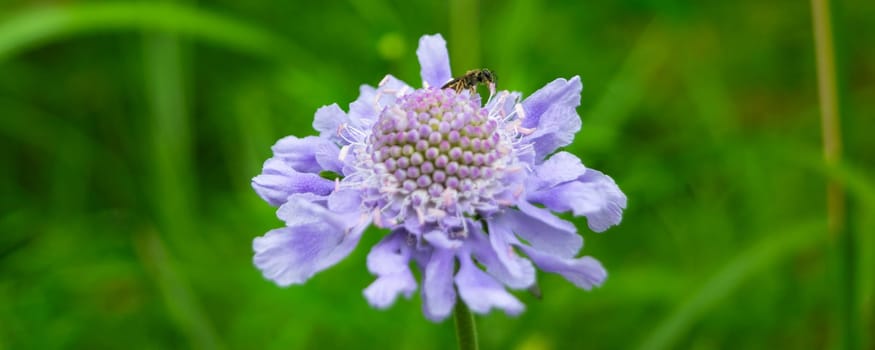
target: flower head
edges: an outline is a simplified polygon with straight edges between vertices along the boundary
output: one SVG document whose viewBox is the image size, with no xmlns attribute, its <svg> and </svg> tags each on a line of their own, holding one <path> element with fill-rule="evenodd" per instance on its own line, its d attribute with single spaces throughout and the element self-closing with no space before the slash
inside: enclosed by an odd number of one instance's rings
<svg viewBox="0 0 875 350">
<path fill-rule="evenodd" d="M 344 112 L 335 104 L 318 109 L 313 125 L 320 135 L 301 138 L 289 136 L 278 141 L 261 174 L 252 179 L 255 191 L 270 204 L 279 207 L 277 214 L 287 225 L 254 240 L 254 261 L 265 277 L 282 286 L 303 283 L 317 272 L 336 264 L 354 249 L 366 227 L 372 224 L 390 231 L 369 253 L 366 266 L 378 278 L 363 291 L 368 301 L 377 308 L 387 308 L 401 295 L 409 297 L 418 287 L 409 266 L 414 263 L 422 272 L 423 311 L 430 320 L 442 320 L 450 314 L 458 295 L 474 312 L 485 313 L 494 307 L 515 315 L 525 308 L 506 288 L 523 289 L 535 285 L 535 267 L 559 274 L 580 288 L 589 289 L 602 283 L 607 275 L 600 263 L 589 256 L 577 257 L 583 243 L 573 224 L 555 216 L 552 212 L 567 212 L 586 217 L 590 229 L 599 233 L 620 222 L 627 199 L 610 177 L 584 166 L 575 155 L 557 150 L 569 144 L 582 124 L 575 110 L 579 104 L 581 85 L 579 78 L 555 80 L 522 101 L 518 92 L 497 91 L 483 104 L 478 94 L 439 88 L 452 79 L 445 42 L 440 35 L 421 37 L 418 51 L 424 88 L 415 89 L 389 75 L 375 88 L 362 85 L 360 97 Z"/>
</svg>

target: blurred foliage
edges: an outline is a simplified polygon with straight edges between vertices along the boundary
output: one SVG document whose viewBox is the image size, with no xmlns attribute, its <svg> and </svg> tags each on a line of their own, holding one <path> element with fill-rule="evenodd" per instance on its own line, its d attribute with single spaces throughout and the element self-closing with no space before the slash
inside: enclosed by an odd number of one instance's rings
<svg viewBox="0 0 875 350">
<path fill-rule="evenodd" d="M 603 288 L 584 293 L 555 275 L 539 275 L 544 300 L 518 293 L 529 309 L 516 319 L 499 313 L 477 317 L 483 349 L 670 348 L 819 348 L 843 345 L 842 328 L 855 327 L 864 346 L 873 347 L 873 312 L 875 174 L 875 44 L 875 3 L 858 0 L 838 1 L 835 23 L 839 40 L 846 157 L 841 167 L 826 168 L 821 160 L 816 80 L 809 3 L 785 0 L 699 3 L 670 0 L 634 0 L 610 3 L 523 0 L 472 2 L 341 1 L 313 3 L 217 0 L 175 5 L 167 3 L 3 0 L 0 4 L 0 256 L 0 348 L 390 348 L 443 349 L 454 347 L 452 323 L 431 324 L 421 314 L 419 297 L 400 301 L 388 311 L 371 310 L 360 293 L 372 281 L 363 260 L 381 233 L 371 230 L 351 257 L 302 286 L 282 289 L 263 279 L 251 262 L 251 239 L 282 224 L 248 186 L 280 136 L 311 134 L 312 115 L 319 106 L 337 102 L 344 107 L 357 96 L 359 84 L 376 84 L 388 72 L 418 86 L 417 40 L 421 34 L 440 32 L 447 36 L 456 74 L 480 65 L 498 71 L 501 87 L 529 94 L 556 77 L 581 76 L 585 86 L 579 111 L 585 126 L 570 147 L 587 165 L 611 174 L 630 198 L 623 224 L 599 236 L 587 231 L 584 220 L 576 221 L 588 242 L 584 253 L 600 258 L 611 274 Z M 849 196 L 850 265 L 837 263 L 835 239 L 825 236 L 825 183 L 830 177 L 847 185 Z M 845 320 L 836 309 L 850 295 L 853 315 Z"/>
</svg>

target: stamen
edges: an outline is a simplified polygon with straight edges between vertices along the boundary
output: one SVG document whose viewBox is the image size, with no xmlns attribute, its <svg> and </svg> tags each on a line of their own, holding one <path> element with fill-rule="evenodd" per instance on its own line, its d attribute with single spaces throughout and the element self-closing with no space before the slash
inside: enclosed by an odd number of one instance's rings
<svg viewBox="0 0 875 350">
<path fill-rule="evenodd" d="M 518 103 L 514 105 L 514 112 L 516 112 L 520 120 L 521 119 L 525 119 L 526 115 L 524 108 L 523 109 L 522 104 Z"/>
<path fill-rule="evenodd" d="M 519 126 L 517 126 L 516 129 L 518 132 L 524 135 L 529 135 L 535 131 L 537 129 L 533 128 L 526 128 Z"/>
<path fill-rule="evenodd" d="M 385 85 L 388 81 L 390 79 L 390 75 L 386 75 L 378 84 L 379 87 L 381 87 Z"/>
<path fill-rule="evenodd" d="M 351 147 L 350 145 L 346 145 L 342 147 L 339 153 L 338 158 L 341 161 L 345 161 L 346 156 L 348 155 Z"/>
<path fill-rule="evenodd" d="M 382 215 L 380 209 L 375 209 L 373 212 L 373 220 L 374 224 L 378 227 L 383 227 L 382 222 Z"/>
</svg>

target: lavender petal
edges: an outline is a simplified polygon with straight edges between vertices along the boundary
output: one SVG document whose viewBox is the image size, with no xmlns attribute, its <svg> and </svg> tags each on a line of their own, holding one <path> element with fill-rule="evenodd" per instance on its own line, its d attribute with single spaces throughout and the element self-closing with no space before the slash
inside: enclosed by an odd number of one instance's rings
<svg viewBox="0 0 875 350">
<path fill-rule="evenodd" d="M 375 105 L 377 89 L 368 85 L 361 85 L 359 97 L 349 105 L 349 115 L 350 123 L 356 126 L 360 126 L 364 120 L 376 120 L 378 116 L 379 110 L 378 112 Z"/>
<path fill-rule="evenodd" d="M 420 38 L 419 42 L 419 46 L 416 52 L 421 66 L 421 75 L 424 87 L 440 87 L 452 79 L 449 58 L 446 46 L 446 42 L 439 33 L 434 35 L 426 35 Z"/>
<path fill-rule="evenodd" d="M 578 157 L 570 153 L 562 151 L 555 154 L 536 167 L 533 176 L 528 177 L 526 183 L 527 191 L 534 191 L 552 187 L 565 182 L 572 181 L 583 175 L 587 170 Z"/>
<path fill-rule="evenodd" d="M 407 84 L 391 75 L 386 75 L 380 85 L 376 88 L 366 85 L 360 86 L 360 94 L 356 101 L 352 102 L 349 107 L 349 114 L 350 126 L 361 130 L 369 128 L 374 124 L 378 117 L 380 112 L 386 107 L 392 105 L 399 94 L 406 91 L 412 91 L 412 88 Z"/>
<path fill-rule="evenodd" d="M 583 238 L 577 234 L 575 226 L 571 223 L 557 217 L 547 210 L 536 207 L 525 201 L 521 201 L 517 203 L 520 211 L 509 211 L 505 214 L 510 221 L 514 232 L 527 241 L 534 248 L 559 257 L 568 258 L 577 254 L 583 246 Z"/>
<path fill-rule="evenodd" d="M 535 129 L 532 133 L 522 139 L 533 144 L 536 160 L 539 162 L 558 148 L 569 144 L 573 141 L 574 135 L 581 129 L 581 120 L 575 109 L 580 103 L 580 92 L 582 88 L 579 78 L 575 76 L 571 80 L 557 79 L 522 102 L 526 114 L 522 127 Z"/>
<path fill-rule="evenodd" d="M 308 136 L 303 138 L 299 138 L 294 136 L 288 136 L 279 140 L 272 147 L 274 157 L 282 160 L 289 164 L 292 168 L 299 172 L 310 173 L 319 173 L 323 168 L 316 159 L 316 154 L 318 149 L 323 146 L 332 142 L 330 140 L 314 136 Z"/>
<path fill-rule="evenodd" d="M 524 259 L 517 261 L 511 266 L 519 266 L 519 270 L 510 271 L 500 259 L 492 247 L 489 238 L 483 233 L 478 231 L 469 233 L 469 238 L 466 244 L 471 253 L 485 268 L 487 273 L 503 284 L 513 289 L 524 289 L 530 287 L 535 281 L 535 271 L 530 261 Z M 506 248 L 511 250 L 511 247 Z"/>
<path fill-rule="evenodd" d="M 520 246 L 520 249 L 532 259 L 539 268 L 545 271 L 559 274 L 579 288 L 589 290 L 596 286 L 600 286 L 606 278 L 607 274 L 601 263 L 589 256 L 574 259 L 568 258 L 561 258 L 538 250 L 527 246 Z"/>
<path fill-rule="evenodd" d="M 528 200 L 543 204 L 551 210 L 559 212 L 571 211 L 576 215 L 586 216 L 589 228 L 596 232 L 602 232 L 615 225 L 619 224 L 622 219 L 622 214 L 627 204 L 627 198 L 611 178 L 598 171 L 588 168 L 586 173 L 578 179 L 549 189 L 528 194 Z"/>
<path fill-rule="evenodd" d="M 455 256 L 451 250 L 434 249 L 429 260 L 426 265 L 423 272 L 422 290 L 423 310 L 427 318 L 435 322 L 443 320 L 451 313 L 456 301 L 456 293 L 453 284 L 453 275 L 455 263 Z"/>
<path fill-rule="evenodd" d="M 252 179 L 252 186 L 258 195 L 262 197 L 265 201 L 274 206 L 279 206 L 286 202 L 289 196 L 299 193 L 311 193 L 319 195 L 327 195 L 333 190 L 334 186 L 332 182 L 312 173 L 302 173 L 297 171 L 280 159 L 276 158 L 270 158 L 265 162 L 262 173 Z"/>
<path fill-rule="evenodd" d="M 515 251 L 512 245 L 521 244 L 513 233 L 512 229 L 514 222 L 506 215 L 502 215 L 487 222 L 489 230 L 488 238 L 493 252 L 497 261 L 501 267 L 500 269 L 493 269 L 488 263 L 487 268 L 489 272 L 507 284 L 512 288 L 525 288 L 532 285 L 535 281 L 535 271 L 530 261 L 518 255 Z M 491 256 L 479 252 L 483 255 L 477 255 L 479 259 L 485 263 Z"/>
<path fill-rule="evenodd" d="M 345 143 L 338 135 L 338 132 L 341 125 L 349 120 L 349 119 L 345 112 L 335 103 L 330 105 L 321 107 L 316 111 L 313 123 L 313 128 L 320 132 L 321 137 L 332 141 L 336 143 Z"/>
<path fill-rule="evenodd" d="M 431 244 L 439 248 L 452 250 L 460 248 L 463 244 L 463 240 L 453 239 L 449 238 L 447 232 L 440 230 L 434 230 L 424 234 L 423 238 Z"/>
<path fill-rule="evenodd" d="M 254 256 L 253 261 L 266 277 L 281 286 L 303 283 L 318 272 L 332 266 L 347 256 L 357 244 L 364 229 L 363 225 L 350 227 L 332 213 L 318 205 L 300 198 L 293 198 L 283 207 L 298 213 L 296 218 L 285 217 L 288 227 L 273 230 L 253 241 Z"/>
<path fill-rule="evenodd" d="M 327 143 L 321 143 L 314 149 L 314 157 L 321 170 L 319 171 L 330 171 L 339 174 L 343 173 L 344 162 L 340 160 L 339 156 L 340 152 L 340 148 L 333 142 L 329 142 Z"/>
<path fill-rule="evenodd" d="M 574 108 L 580 105 L 580 94 L 582 90 L 582 86 L 579 76 L 575 76 L 568 80 L 561 78 L 556 79 L 535 92 L 525 99 L 522 103 L 526 113 L 523 121 L 522 126 L 526 128 L 533 128 L 538 127 L 541 123 L 541 118 L 544 113 L 550 109 L 557 106 L 564 106 Z"/>
<path fill-rule="evenodd" d="M 512 295 L 505 290 L 503 286 L 492 277 L 481 270 L 475 265 L 469 256 L 460 256 L 460 268 L 455 278 L 455 282 L 458 288 L 460 297 L 472 311 L 482 314 L 488 313 L 493 307 L 504 310 L 509 315 L 517 315 L 524 310 L 524 305 Z"/>
<path fill-rule="evenodd" d="M 408 266 L 411 257 L 409 248 L 406 244 L 406 232 L 398 231 L 386 236 L 383 240 L 373 247 L 367 258 L 368 270 L 379 277 L 364 290 L 364 295 L 371 305 L 380 309 L 384 309 L 392 305 L 400 294 L 409 299 L 418 286 Z"/>
</svg>

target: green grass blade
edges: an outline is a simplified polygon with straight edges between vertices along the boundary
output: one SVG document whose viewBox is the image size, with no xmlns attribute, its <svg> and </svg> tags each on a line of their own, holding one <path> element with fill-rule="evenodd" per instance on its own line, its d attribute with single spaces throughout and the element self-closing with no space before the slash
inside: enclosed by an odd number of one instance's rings
<svg viewBox="0 0 875 350">
<path fill-rule="evenodd" d="M 144 39 L 145 90 L 150 107 L 150 115 L 148 119 L 150 143 L 151 181 L 151 202 L 163 230 L 169 231 L 172 244 L 181 237 L 195 238 L 194 223 L 191 218 L 195 216 L 191 199 L 196 197 L 195 179 L 196 175 L 193 166 L 192 145 L 185 84 L 184 64 L 181 57 L 183 48 L 175 38 L 164 36 L 151 36 Z M 183 245 L 171 244 L 178 247 Z"/>
<path fill-rule="evenodd" d="M 303 54 L 300 49 L 280 38 L 266 31 L 239 21 L 190 6 L 154 3 L 109 3 L 56 7 L 47 7 L 32 9 L 13 14 L 0 23 L 0 61 L 26 50 L 51 41 L 80 34 L 108 31 L 146 30 L 172 33 L 199 39 L 234 50 L 263 57 L 281 59 Z"/>
<path fill-rule="evenodd" d="M 639 349 L 660 349 L 673 348 L 678 340 L 709 310 L 725 299 L 741 286 L 748 278 L 769 268 L 824 240 L 825 223 L 818 221 L 803 223 L 779 233 L 761 234 L 765 238 L 737 255 L 684 302 L 679 305 L 668 317 L 657 324 L 654 330 L 640 345 Z"/>
<path fill-rule="evenodd" d="M 618 141 L 623 138 L 617 133 L 632 115 L 631 111 L 645 98 L 648 85 L 647 79 L 653 76 L 669 57 L 670 47 L 665 45 L 666 37 L 662 22 L 658 19 L 654 19 L 644 30 L 619 70 L 608 84 L 604 93 L 595 101 L 591 110 L 586 113 L 587 137 L 578 139 L 575 144 L 576 149 L 599 150 L 607 150 L 616 148 Z"/>
<path fill-rule="evenodd" d="M 812 171 L 845 188 L 856 206 L 852 206 L 850 218 L 857 218 L 856 223 L 848 222 L 850 232 L 856 233 L 854 246 L 850 248 L 854 259 L 855 269 L 852 274 L 845 277 L 855 279 L 853 298 L 854 307 L 853 314 L 848 321 L 855 323 L 859 334 L 857 339 L 859 348 L 868 348 L 872 340 L 865 330 L 870 329 L 874 323 L 875 311 L 875 281 L 871 278 L 875 273 L 875 237 L 870 234 L 860 234 L 869 231 L 875 226 L 875 218 L 870 213 L 875 212 L 875 179 L 865 176 L 865 171 L 856 166 L 849 164 L 845 161 L 835 165 L 827 165 L 817 154 L 816 150 L 801 151 L 787 148 L 779 150 L 775 158 L 789 160 L 793 165 Z"/>
<path fill-rule="evenodd" d="M 148 230 L 136 236 L 134 243 L 140 260 L 157 285 L 165 301 L 169 314 L 180 330 L 189 340 L 192 348 L 203 349 L 217 349 L 222 348 L 214 329 L 210 325 L 191 287 L 184 276 L 180 274 L 168 250 L 156 232 Z"/>
</svg>

